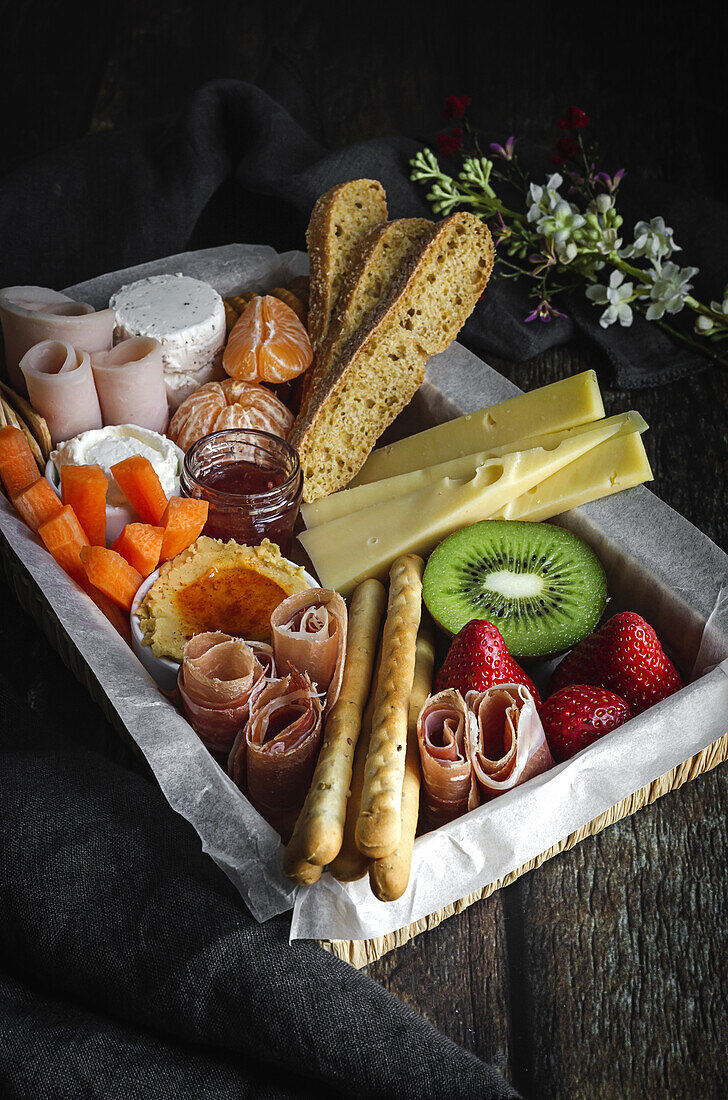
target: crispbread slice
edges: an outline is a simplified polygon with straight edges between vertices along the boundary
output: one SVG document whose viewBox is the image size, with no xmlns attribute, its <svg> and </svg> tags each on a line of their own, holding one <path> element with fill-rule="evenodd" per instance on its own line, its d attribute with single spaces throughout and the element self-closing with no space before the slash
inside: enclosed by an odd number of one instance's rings
<svg viewBox="0 0 728 1100">
<path fill-rule="evenodd" d="M 315 351 L 324 338 L 344 276 L 349 266 L 353 250 L 362 237 L 370 230 L 387 219 L 386 194 L 378 180 L 360 179 L 340 184 L 320 197 L 313 208 L 306 236 L 309 254 L 311 275 L 308 326 L 312 345 Z"/>
<path fill-rule="evenodd" d="M 423 380 L 427 360 L 450 345 L 477 302 L 490 276 L 494 258 L 493 242 L 486 226 L 471 213 L 456 213 L 439 224 L 431 240 L 403 267 L 394 294 L 387 296 L 324 377 L 316 379 L 307 404 L 295 422 L 288 441 L 298 450 L 304 475 L 303 499 L 308 503 L 345 486 L 358 471 L 382 432 L 408 403 Z"/>
</svg>

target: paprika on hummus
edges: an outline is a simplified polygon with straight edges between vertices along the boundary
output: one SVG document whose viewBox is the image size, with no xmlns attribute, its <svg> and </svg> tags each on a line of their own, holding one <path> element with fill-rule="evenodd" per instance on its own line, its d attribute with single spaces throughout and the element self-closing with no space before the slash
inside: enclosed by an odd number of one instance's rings
<svg viewBox="0 0 728 1100">
<path fill-rule="evenodd" d="M 266 539 L 258 546 L 241 545 L 232 540 L 227 543 L 201 535 L 192 546 L 161 567 L 159 576 L 146 595 L 137 612 L 143 635 L 143 644 L 151 647 L 154 656 L 182 660 L 184 646 L 195 634 L 216 631 L 248 639 L 265 640 L 271 635 L 270 615 L 284 598 L 309 587 L 301 568 L 293 565 L 282 556 L 277 545 Z"/>
</svg>

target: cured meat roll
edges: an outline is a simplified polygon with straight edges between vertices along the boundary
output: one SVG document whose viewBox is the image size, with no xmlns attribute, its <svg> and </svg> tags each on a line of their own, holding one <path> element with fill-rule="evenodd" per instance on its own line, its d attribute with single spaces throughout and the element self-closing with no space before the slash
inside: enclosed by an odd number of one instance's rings
<svg viewBox="0 0 728 1100">
<path fill-rule="evenodd" d="M 310 784 L 322 740 L 322 706 L 315 688 L 307 675 L 294 671 L 283 679 L 270 682 L 254 698 L 244 737 L 239 739 L 231 755 L 231 776 L 257 810 L 281 835 L 285 842 L 289 839 Z M 244 789 L 241 782 L 244 770 L 248 771 Z M 246 761 L 244 766 L 239 759 L 244 752 Z"/>
<path fill-rule="evenodd" d="M 340 691 L 346 654 L 347 622 L 347 609 L 343 598 L 332 589 L 312 588 L 291 595 L 284 599 L 271 615 L 272 639 L 276 662 L 279 669 L 295 668 L 307 674 L 320 692 L 326 692 L 325 711 L 329 711 L 336 701 Z"/>
<path fill-rule="evenodd" d="M 417 725 L 417 732 L 421 759 L 425 815 L 430 826 L 435 828 L 460 816 L 468 810 L 468 801 L 471 787 L 472 769 L 468 753 L 468 737 L 469 715 L 464 699 L 458 690 L 449 688 L 429 697 L 420 712 Z"/>
<path fill-rule="evenodd" d="M 45 340 L 64 341 L 79 349 L 90 352 L 108 349 L 112 346 L 115 315 L 111 308 L 96 312 L 90 304 L 75 301 L 66 295 L 49 289 L 35 286 L 15 286 L 0 290 L 0 319 L 4 336 L 6 360 L 11 383 L 21 394 L 25 392 L 24 377 L 19 368 L 20 360 L 33 345 Z"/>
<path fill-rule="evenodd" d="M 139 336 L 124 340 L 108 351 L 95 352 L 91 356 L 91 365 L 103 419 L 105 425 L 132 424 L 164 434 L 169 418 L 167 394 L 163 370 L 162 347 L 157 339 Z"/>
<path fill-rule="evenodd" d="M 178 676 L 178 685 L 186 716 L 202 741 L 218 762 L 225 764 L 236 737 L 247 724 L 251 703 L 257 693 L 265 687 L 271 667 L 261 663 L 252 647 L 242 640 L 220 632 L 207 632 L 194 636 L 184 647 L 182 664 Z"/>
<path fill-rule="evenodd" d="M 535 701 L 526 687 L 519 684 L 496 685 L 483 693 L 467 692 L 466 701 L 470 713 L 469 754 L 472 765 L 472 778 L 467 809 L 472 809 L 506 791 L 551 768 L 554 764 L 537 711 Z"/>
<path fill-rule="evenodd" d="M 20 362 L 20 368 L 27 384 L 27 390 L 31 404 L 46 420 L 54 446 L 85 431 L 102 428 L 102 418 L 88 353 L 78 350 L 69 343 L 58 340 L 47 340 L 36 344 L 27 351 Z"/>
</svg>

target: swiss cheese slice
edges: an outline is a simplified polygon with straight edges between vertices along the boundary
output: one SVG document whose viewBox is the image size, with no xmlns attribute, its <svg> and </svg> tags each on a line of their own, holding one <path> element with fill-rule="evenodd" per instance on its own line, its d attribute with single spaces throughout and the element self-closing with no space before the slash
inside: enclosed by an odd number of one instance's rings
<svg viewBox="0 0 728 1100">
<path fill-rule="evenodd" d="M 604 408 L 595 371 L 589 370 L 444 423 L 374 451 L 351 483 L 355 486 L 395 476 L 516 441 L 523 443 L 531 438 L 598 420 L 604 417 Z"/>
<path fill-rule="evenodd" d="M 393 560 L 401 555 L 411 553 L 426 555 L 446 536 L 461 527 L 490 517 L 512 500 L 615 434 L 619 427 L 612 423 L 593 426 L 593 430 L 563 442 L 553 450 L 538 448 L 517 452 L 486 460 L 471 477 L 456 479 L 444 477 L 426 487 L 303 532 L 299 538 L 314 565 L 323 586 L 336 589 L 347 596 L 359 582 L 371 577 L 385 578 Z"/>
<path fill-rule="evenodd" d="M 619 435 L 602 443 L 561 470 L 555 473 L 507 504 L 491 517 L 512 520 L 545 521 L 568 510 L 652 480 L 653 475 L 643 443 L 638 432 L 630 435 Z"/>
<path fill-rule="evenodd" d="M 477 468 L 489 459 L 499 457 L 519 450 L 539 448 L 553 450 L 566 440 L 591 432 L 597 426 L 594 422 L 532 438 L 524 442 L 514 442 L 435 465 L 340 491 L 301 507 L 301 512 L 307 528 L 312 528 L 369 507 L 403 496 L 437 482 L 444 477 L 456 479 L 474 477 Z M 616 435 L 644 432 L 649 426 L 637 411 L 618 414 L 597 424 L 602 427 L 614 426 Z"/>
</svg>

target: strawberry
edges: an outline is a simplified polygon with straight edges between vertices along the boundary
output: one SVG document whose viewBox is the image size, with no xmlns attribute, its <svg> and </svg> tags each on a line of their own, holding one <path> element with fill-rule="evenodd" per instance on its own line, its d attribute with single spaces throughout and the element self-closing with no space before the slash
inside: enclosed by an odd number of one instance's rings
<svg viewBox="0 0 728 1100">
<path fill-rule="evenodd" d="M 683 683 L 677 671 L 664 652 L 653 628 L 638 614 L 631 612 L 622 612 L 609 619 L 600 630 L 580 642 L 555 669 L 549 685 L 549 695 L 570 684 L 588 684 L 605 688 L 616 693 L 628 703 L 632 715 L 637 715 L 681 688 Z"/>
<path fill-rule="evenodd" d="M 616 694 L 599 687 L 579 684 L 562 688 L 546 700 L 538 710 L 552 756 L 558 762 L 568 759 L 585 747 L 630 719 L 630 710 L 628 704 Z"/>
<path fill-rule="evenodd" d="M 440 691 L 446 688 L 457 688 L 463 696 L 470 690 L 481 692 L 494 685 L 508 683 L 523 684 L 531 693 L 538 706 L 540 697 L 532 681 L 511 656 L 499 631 L 493 624 L 485 620 L 472 620 L 464 626 L 454 638 L 445 661 L 436 678 L 436 690 Z"/>
</svg>

